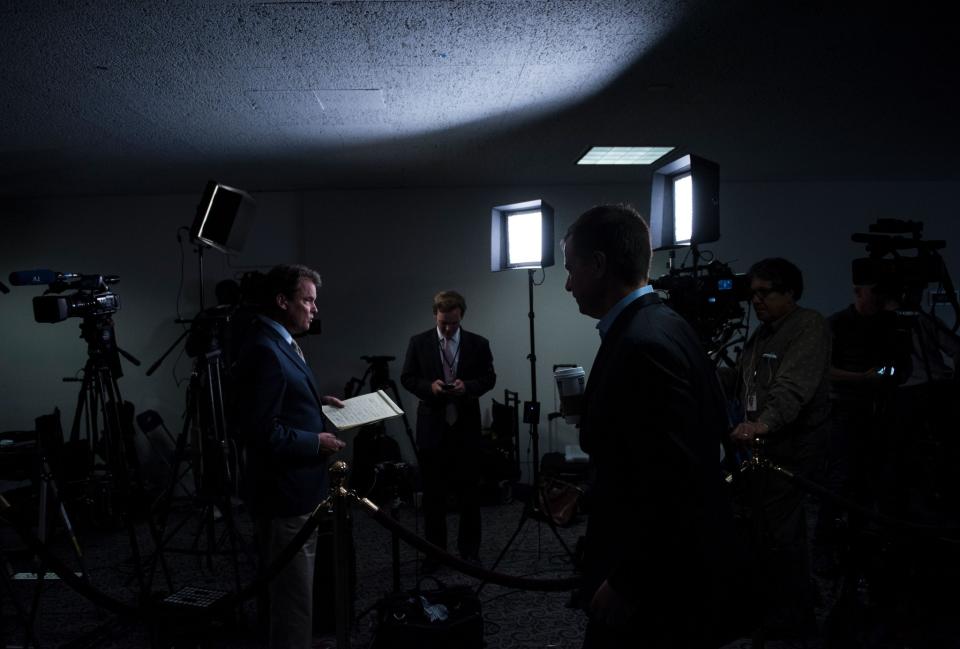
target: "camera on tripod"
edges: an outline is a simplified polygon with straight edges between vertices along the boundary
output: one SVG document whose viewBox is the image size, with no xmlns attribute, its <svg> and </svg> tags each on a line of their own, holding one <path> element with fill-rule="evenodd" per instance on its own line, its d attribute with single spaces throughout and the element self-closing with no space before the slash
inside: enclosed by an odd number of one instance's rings
<svg viewBox="0 0 960 649">
<path fill-rule="evenodd" d="M 226 335 L 227 329 L 231 325 L 231 320 L 237 310 L 236 305 L 219 305 L 219 306 L 207 309 L 198 314 L 191 322 L 191 328 L 185 343 L 185 351 L 190 358 L 197 358 L 219 348 L 222 341 Z"/>
<path fill-rule="evenodd" d="M 416 476 L 414 467 L 405 462 L 397 461 L 383 461 L 375 464 L 373 469 L 374 477 L 374 483 L 370 489 L 370 499 L 379 503 L 386 503 L 392 500 L 398 500 L 411 502 L 416 483 Z"/>
<path fill-rule="evenodd" d="M 120 281 L 117 275 L 82 274 L 44 270 L 13 271 L 8 278 L 14 286 L 33 285 L 48 285 L 44 294 L 33 298 L 34 319 L 39 323 L 56 323 L 72 317 L 91 318 L 113 314 L 120 309 L 119 297 L 109 289 L 109 285 Z M 66 295 L 52 295 L 74 289 L 76 292 Z"/>
<path fill-rule="evenodd" d="M 867 257 L 854 260 L 852 270 L 855 284 L 881 284 L 889 291 L 895 292 L 905 309 L 920 310 L 923 291 L 932 283 L 937 283 L 945 289 L 941 301 L 951 304 L 956 314 L 958 309 L 955 291 L 945 264 L 938 251 L 946 247 L 946 242 L 942 240 L 923 240 L 923 222 L 895 219 L 879 219 L 869 226 L 869 233 L 854 233 L 851 237 L 852 241 L 866 244 Z M 901 251 L 916 250 L 913 256 L 905 256 Z"/>
<path fill-rule="evenodd" d="M 751 299 L 750 281 L 745 274 L 734 273 L 728 264 L 713 260 L 704 265 L 671 269 L 668 273 L 651 281 L 653 288 L 662 293 L 670 307 L 689 322 L 701 337 L 709 352 L 723 346 L 738 327 L 745 315 L 744 303 Z"/>
</svg>

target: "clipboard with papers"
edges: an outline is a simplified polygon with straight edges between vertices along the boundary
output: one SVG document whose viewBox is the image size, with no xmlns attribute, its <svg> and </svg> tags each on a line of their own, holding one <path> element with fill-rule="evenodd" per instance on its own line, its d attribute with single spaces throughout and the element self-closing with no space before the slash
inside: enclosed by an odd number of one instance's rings
<svg viewBox="0 0 960 649">
<path fill-rule="evenodd" d="M 343 400 L 344 408 L 326 405 L 322 406 L 322 411 L 324 415 L 337 430 L 341 431 L 401 416 L 405 413 L 397 405 L 383 390 L 377 391 Z"/>
</svg>

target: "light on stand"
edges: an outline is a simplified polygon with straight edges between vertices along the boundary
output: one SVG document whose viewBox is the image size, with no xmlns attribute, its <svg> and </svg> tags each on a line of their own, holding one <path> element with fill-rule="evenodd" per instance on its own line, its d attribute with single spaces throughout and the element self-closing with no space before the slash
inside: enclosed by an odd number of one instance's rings
<svg viewBox="0 0 960 649">
<path fill-rule="evenodd" d="M 204 311 L 203 268 L 203 252 L 205 248 L 214 248 L 228 254 L 236 254 L 242 250 L 248 230 L 255 212 L 255 202 L 249 194 L 241 190 L 221 184 L 211 180 L 207 184 L 196 213 L 190 232 L 191 241 L 197 246 L 200 284 L 200 309 Z"/>
<path fill-rule="evenodd" d="M 692 175 L 688 173 L 677 177 L 673 179 L 674 193 L 674 240 L 679 244 L 689 244 L 692 236 L 693 226 L 693 182 Z"/>
<path fill-rule="evenodd" d="M 719 223 L 719 168 L 717 164 L 694 155 L 687 155 L 655 170 L 652 178 L 650 223 L 651 237 L 654 250 L 665 250 L 688 245 L 693 246 L 716 241 L 720 238 Z"/>
<path fill-rule="evenodd" d="M 537 397 L 535 340 L 533 299 L 534 271 L 554 264 L 553 242 L 554 216 L 553 208 L 542 200 L 524 202 L 493 207 L 491 218 L 491 270 L 495 272 L 513 269 L 528 269 L 530 353 L 528 357 L 531 371 L 531 400 L 524 403 L 523 412 L 523 421 L 531 426 L 531 435 L 534 453 L 534 484 L 538 479 L 539 452 L 537 426 L 539 422 L 540 409 Z"/>
<path fill-rule="evenodd" d="M 554 264 L 553 242 L 554 216 L 553 208 L 541 200 L 525 202 L 494 207 L 491 216 L 491 270 L 495 272 L 504 270 L 545 268 Z"/>
<path fill-rule="evenodd" d="M 541 225 L 542 213 L 538 211 L 512 213 L 506 216 L 507 230 L 508 264 L 513 267 L 517 267 L 527 264 L 539 264 L 542 250 L 542 230 Z"/>
<path fill-rule="evenodd" d="M 729 265 L 712 256 L 709 264 L 701 264 L 699 245 L 716 241 L 720 238 L 719 215 L 719 165 L 694 155 L 687 155 L 656 169 L 652 177 L 650 223 L 651 239 L 655 251 L 668 250 L 667 274 L 651 280 L 652 286 L 666 299 L 667 303 L 693 326 L 711 358 L 731 366 L 735 364 L 727 354 L 727 350 L 742 342 L 747 328 L 743 321 L 744 310 L 741 303 L 750 299 L 749 282 L 744 275 L 735 274 Z M 688 254 L 679 267 L 674 265 L 677 248 L 688 248 Z M 687 257 L 693 262 L 690 266 L 686 264 Z"/>
<path fill-rule="evenodd" d="M 538 427 L 540 416 L 540 405 L 537 399 L 537 389 L 533 293 L 535 270 L 554 265 L 554 209 L 542 199 L 494 207 L 491 216 L 491 270 L 495 272 L 514 269 L 527 269 L 528 275 L 529 324 L 530 352 L 527 357 L 530 363 L 531 383 L 531 400 L 523 403 L 523 423 L 528 423 L 533 455 L 533 467 L 532 486 L 519 525 L 491 568 L 495 570 L 531 514 L 540 510 L 535 500 L 541 493 L 539 469 L 540 459 Z M 572 555 L 556 528 L 552 518 L 547 514 L 546 519 L 568 556 Z"/>
</svg>

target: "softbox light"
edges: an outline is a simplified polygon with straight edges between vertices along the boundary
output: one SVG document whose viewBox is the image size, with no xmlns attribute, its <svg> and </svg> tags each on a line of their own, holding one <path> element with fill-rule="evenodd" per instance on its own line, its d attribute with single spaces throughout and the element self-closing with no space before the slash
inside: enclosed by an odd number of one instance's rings
<svg viewBox="0 0 960 649">
<path fill-rule="evenodd" d="M 229 254 L 241 252 L 255 211 L 255 202 L 249 194 L 241 190 L 218 183 L 210 180 L 207 185 L 198 207 L 195 219 L 190 231 L 191 239 L 194 243 L 208 246 Z"/>
<path fill-rule="evenodd" d="M 654 249 L 659 250 L 713 242 L 719 240 L 719 165 L 694 155 L 687 155 L 654 171 L 652 179 L 650 220 L 651 238 Z"/>
<path fill-rule="evenodd" d="M 553 243 L 554 223 L 554 209 L 542 199 L 493 207 L 491 215 L 491 270 L 495 272 L 504 270 L 542 268 L 554 265 L 554 247 Z"/>
</svg>

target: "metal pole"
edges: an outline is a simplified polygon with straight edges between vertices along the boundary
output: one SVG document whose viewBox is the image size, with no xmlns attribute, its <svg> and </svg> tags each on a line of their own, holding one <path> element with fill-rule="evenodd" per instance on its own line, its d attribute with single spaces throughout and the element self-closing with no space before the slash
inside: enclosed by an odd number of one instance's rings
<svg viewBox="0 0 960 649">
<path fill-rule="evenodd" d="M 346 481 L 348 466 L 345 461 L 335 461 L 330 470 L 333 482 L 334 519 L 333 524 L 333 551 L 335 586 L 335 612 L 337 649 L 350 649 L 350 631 L 352 602 L 350 588 L 349 529 Z"/>
<path fill-rule="evenodd" d="M 532 484 L 534 489 L 539 489 L 539 450 L 538 427 L 539 409 L 537 405 L 537 387 L 535 341 L 535 329 L 534 322 L 535 316 L 533 299 L 534 289 L 534 275 L 535 269 L 528 269 L 528 290 L 529 308 L 528 317 L 529 321 L 530 351 L 528 358 L 530 362 L 531 380 L 531 401 L 537 411 L 537 419 L 532 420 L 530 424 L 530 434 L 532 442 L 533 458 L 533 471 Z"/>
</svg>

